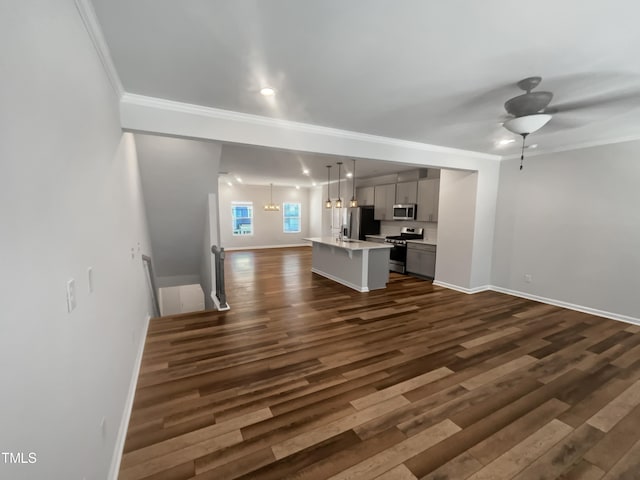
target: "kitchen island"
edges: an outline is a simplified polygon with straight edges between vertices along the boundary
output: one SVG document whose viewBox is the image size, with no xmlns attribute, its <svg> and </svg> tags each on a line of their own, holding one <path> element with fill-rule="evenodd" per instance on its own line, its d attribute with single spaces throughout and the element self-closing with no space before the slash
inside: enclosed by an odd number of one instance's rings
<svg viewBox="0 0 640 480">
<path fill-rule="evenodd" d="M 371 290 L 386 288 L 389 276 L 389 256 L 392 245 L 350 239 L 342 240 L 330 237 L 316 237 L 303 239 L 312 243 L 312 272 L 313 272 L 361 292 L 367 292 Z"/>
</svg>

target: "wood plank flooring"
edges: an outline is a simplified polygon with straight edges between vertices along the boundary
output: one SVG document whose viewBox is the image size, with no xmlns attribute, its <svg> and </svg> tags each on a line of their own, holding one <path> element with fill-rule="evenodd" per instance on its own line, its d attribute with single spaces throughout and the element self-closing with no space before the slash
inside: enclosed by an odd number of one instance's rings
<svg viewBox="0 0 640 480">
<path fill-rule="evenodd" d="M 121 480 L 164 479 L 429 479 L 640 479 L 640 327 L 492 292 L 466 295 L 407 276 L 392 274 L 388 289 L 362 294 L 311 273 L 310 248 L 300 248 L 229 252 L 226 260 L 229 312 L 209 312 L 154 319 L 150 325 L 120 472 Z"/>
</svg>

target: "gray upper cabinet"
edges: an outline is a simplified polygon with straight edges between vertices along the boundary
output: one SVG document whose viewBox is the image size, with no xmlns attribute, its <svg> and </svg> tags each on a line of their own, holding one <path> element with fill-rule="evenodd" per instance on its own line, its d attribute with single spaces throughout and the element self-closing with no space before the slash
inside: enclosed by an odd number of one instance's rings
<svg viewBox="0 0 640 480">
<path fill-rule="evenodd" d="M 395 204 L 396 192 L 396 184 L 388 184 L 386 185 L 378 185 L 374 187 L 374 218 L 377 220 L 393 220 L 393 205 Z"/>
<path fill-rule="evenodd" d="M 374 205 L 374 186 L 369 186 L 367 187 L 360 187 L 356 188 L 356 198 L 358 202 L 359 206 Z"/>
<path fill-rule="evenodd" d="M 438 222 L 439 192 L 439 186 L 440 182 L 439 178 L 426 178 L 428 179 L 423 179 L 418 182 L 417 197 L 417 213 L 416 220 L 427 222 Z"/>
<path fill-rule="evenodd" d="M 408 182 L 396 183 L 396 189 L 395 204 L 417 204 L 417 194 L 418 182 L 414 181 Z"/>
</svg>

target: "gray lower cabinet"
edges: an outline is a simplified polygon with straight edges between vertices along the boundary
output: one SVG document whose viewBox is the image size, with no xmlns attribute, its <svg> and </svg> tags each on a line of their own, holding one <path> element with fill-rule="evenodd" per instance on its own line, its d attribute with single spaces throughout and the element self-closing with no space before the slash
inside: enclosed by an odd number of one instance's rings
<svg viewBox="0 0 640 480">
<path fill-rule="evenodd" d="M 423 244 L 411 243 L 407 242 L 407 250 L 406 269 L 408 273 L 414 273 L 425 277 L 434 278 L 435 274 L 436 250 L 436 246 Z"/>
</svg>

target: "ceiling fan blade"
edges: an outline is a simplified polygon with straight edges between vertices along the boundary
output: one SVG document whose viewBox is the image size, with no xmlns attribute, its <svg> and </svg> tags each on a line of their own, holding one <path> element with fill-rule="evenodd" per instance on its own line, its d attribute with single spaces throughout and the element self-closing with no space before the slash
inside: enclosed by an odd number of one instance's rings
<svg viewBox="0 0 640 480">
<path fill-rule="evenodd" d="M 542 91 L 528 93 L 514 97 L 506 101 L 504 105 L 506 111 L 510 114 L 517 117 L 534 114 L 539 112 L 549 105 L 553 97 L 552 92 Z"/>
<path fill-rule="evenodd" d="M 569 112 L 588 109 L 603 108 L 622 108 L 629 110 L 640 107 L 640 89 L 629 90 L 595 96 L 589 98 L 561 103 L 553 105 L 545 109 L 544 113 L 554 114 L 564 112 Z"/>
<path fill-rule="evenodd" d="M 588 123 L 588 121 L 565 115 L 560 114 L 552 117 L 548 124 L 549 125 L 545 127 L 551 130 L 567 130 L 581 127 Z"/>
</svg>

